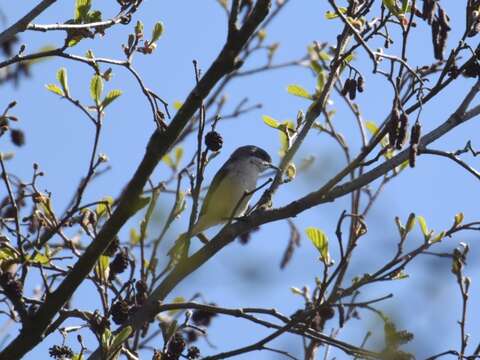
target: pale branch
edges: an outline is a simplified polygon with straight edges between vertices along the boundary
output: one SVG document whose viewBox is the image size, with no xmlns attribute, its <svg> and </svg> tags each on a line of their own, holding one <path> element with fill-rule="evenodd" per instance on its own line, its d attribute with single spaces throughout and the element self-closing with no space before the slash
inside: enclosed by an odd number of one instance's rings
<svg viewBox="0 0 480 360">
<path fill-rule="evenodd" d="M 225 45 L 213 63 L 191 92 L 165 131 L 155 130 L 147 146 L 146 152 L 135 173 L 120 197 L 117 207 L 98 233 L 96 238 L 87 248 L 55 291 L 52 292 L 45 302 L 38 310 L 31 322 L 21 329 L 20 333 L 0 354 L 0 359 L 11 360 L 21 358 L 42 340 L 45 332 L 51 321 L 72 295 L 96 264 L 97 260 L 123 225 L 136 211 L 135 205 L 148 179 L 161 159 L 168 151 L 196 111 L 198 110 L 203 100 L 223 76 L 234 70 L 236 66 L 236 57 L 261 23 L 266 17 L 270 9 L 271 1 L 267 0 L 258 0 L 245 22 L 232 38 Z"/>
<path fill-rule="evenodd" d="M 422 154 L 429 154 L 444 157 L 452 160 L 456 163 L 462 167 L 478 179 L 480 180 L 480 172 L 479 172 L 463 161 L 456 156 L 452 153 L 434 149 L 433 149 L 424 148 L 420 150 L 419 155 Z"/>
<path fill-rule="evenodd" d="M 49 7 L 57 1 L 55 0 L 43 0 L 22 18 L 1 33 L 0 34 L 0 44 L 8 41 L 14 36 L 18 33 L 25 31 L 29 23 Z"/>
</svg>

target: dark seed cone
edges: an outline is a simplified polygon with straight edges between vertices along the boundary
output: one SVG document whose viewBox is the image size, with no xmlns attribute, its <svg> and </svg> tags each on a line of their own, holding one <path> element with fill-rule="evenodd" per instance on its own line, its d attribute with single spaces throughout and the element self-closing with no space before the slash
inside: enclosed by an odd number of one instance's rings
<svg viewBox="0 0 480 360">
<path fill-rule="evenodd" d="M 23 131 L 16 129 L 12 129 L 10 133 L 12 143 L 17 146 L 23 146 L 25 143 L 25 136 Z"/>
<path fill-rule="evenodd" d="M 185 340 L 184 340 L 182 335 L 178 332 L 173 335 L 168 344 L 168 353 L 172 354 L 173 356 L 177 356 L 177 359 L 181 354 L 186 346 Z"/>
<path fill-rule="evenodd" d="M 49 353 L 50 357 L 55 359 L 62 360 L 67 358 L 71 358 L 75 355 L 74 354 L 71 348 L 67 346 L 63 346 L 55 345 L 50 348 L 49 349 Z"/>
<path fill-rule="evenodd" d="M 351 81 L 349 89 L 349 96 L 350 100 L 354 100 L 356 97 L 357 85 L 357 81 L 355 79 L 351 79 Z"/>
<path fill-rule="evenodd" d="M 416 159 L 418 152 L 418 148 L 416 144 L 414 144 L 410 146 L 409 151 L 409 166 L 412 168 L 414 168 L 416 164 Z"/>
<path fill-rule="evenodd" d="M 128 259 L 128 255 L 124 252 L 122 251 L 116 255 L 113 261 L 111 262 L 110 267 L 110 277 L 112 277 L 117 274 L 119 274 L 123 272 L 127 269 L 129 263 Z"/>
<path fill-rule="evenodd" d="M 396 107 L 392 110 L 391 119 L 389 123 L 389 130 L 388 135 L 390 147 L 394 148 L 397 138 L 398 134 L 398 130 L 400 119 L 400 114 L 399 109 Z"/>
<path fill-rule="evenodd" d="M 344 83 L 344 85 L 341 91 L 341 95 L 344 96 L 345 96 L 349 93 L 350 81 L 352 79 L 348 78 Z"/>
<path fill-rule="evenodd" d="M 357 91 L 361 93 L 364 91 L 364 79 L 361 75 L 357 80 Z"/>
<path fill-rule="evenodd" d="M 417 120 L 414 125 L 411 129 L 410 140 L 410 144 L 413 145 L 418 145 L 421 134 L 421 125 Z"/>
<path fill-rule="evenodd" d="M 112 318 L 112 319 L 117 325 L 121 325 L 127 321 L 129 313 L 129 307 L 128 303 L 124 300 L 119 300 L 113 304 L 112 305 L 110 311 Z"/>
<path fill-rule="evenodd" d="M 480 76 L 480 66 L 478 62 L 474 59 L 472 59 L 466 64 L 463 70 L 463 75 L 468 78 L 475 78 Z"/>
<path fill-rule="evenodd" d="M 223 140 L 221 135 L 218 132 L 214 131 L 209 131 L 205 136 L 205 144 L 208 150 L 213 151 L 218 151 L 222 148 L 223 144 Z"/>
<path fill-rule="evenodd" d="M 106 250 L 104 251 L 104 255 L 111 257 L 117 252 L 119 248 L 120 242 L 118 237 L 115 237 L 110 243 Z"/>
<path fill-rule="evenodd" d="M 190 360 L 192 360 L 200 358 L 200 351 L 197 346 L 192 346 L 188 348 L 187 357 Z"/>
<path fill-rule="evenodd" d="M 397 140 L 396 143 L 396 147 L 399 151 L 402 148 L 405 142 L 406 138 L 408 123 L 408 117 L 406 113 L 401 113 L 400 117 Z"/>
</svg>

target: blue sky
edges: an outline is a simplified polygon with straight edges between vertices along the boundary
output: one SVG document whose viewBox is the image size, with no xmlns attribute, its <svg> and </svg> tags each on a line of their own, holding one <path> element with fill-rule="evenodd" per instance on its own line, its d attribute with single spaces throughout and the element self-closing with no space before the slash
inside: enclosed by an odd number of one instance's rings
<svg viewBox="0 0 480 360">
<path fill-rule="evenodd" d="M 26 132 L 27 146 L 14 150 L 2 139 L 2 151 L 16 151 L 15 159 L 6 164 L 12 172 L 24 178 L 31 177 L 32 162 L 38 162 L 46 174 L 39 185 L 52 192 L 54 209 L 63 209 L 87 168 L 94 128 L 77 110 L 44 89 L 44 85 L 55 81 L 55 72 L 62 66 L 68 70 L 71 90 L 75 97 L 88 102 L 91 68 L 62 59 L 50 59 L 34 66 L 32 78 L 15 88 L 9 85 L 3 87 L 3 104 L 16 98 L 18 105 L 12 112 L 20 118 L 19 127 Z M 314 286 L 314 278 L 323 271 L 316 252 L 305 236 L 290 265 L 281 272 L 278 265 L 288 240 L 287 222 L 264 225 L 247 247 L 236 243 L 229 246 L 172 292 L 172 296 L 189 297 L 200 291 L 207 300 L 226 307 L 266 306 L 290 315 L 302 305 L 302 299 L 290 292 L 289 287 Z M 201 69 L 207 69 L 225 41 L 226 20 L 222 10 L 214 0 L 201 1 L 187 0 L 164 2 L 146 0 L 130 25 L 113 29 L 101 40 L 84 40 L 70 52 L 83 55 L 90 48 L 98 56 L 123 59 L 122 46 L 138 18 L 143 20 L 147 34 L 158 19 L 165 24 L 165 33 L 152 56 L 137 55 L 134 64 L 148 86 L 170 103 L 183 100 L 194 84 L 192 60 L 196 59 Z M 395 215 L 405 220 L 410 212 L 425 216 L 431 229 L 439 230 L 449 227 L 456 213 L 463 210 L 466 221 L 477 219 L 480 190 L 475 179 L 447 160 L 425 156 L 420 157 L 416 168 L 407 170 L 398 178 L 389 183 L 367 219 L 369 233 L 360 241 L 349 277 L 369 272 L 393 255 L 398 238 L 394 221 Z M 455 347 L 460 343 L 458 327 L 460 297 L 448 261 L 423 256 L 409 269 L 410 279 L 366 288 L 361 298 L 365 300 L 394 291 L 395 297 L 378 306 L 396 320 L 400 328 L 406 328 L 417 335 L 408 348 L 420 357 Z M 307 109 L 309 102 L 286 93 L 287 84 L 298 84 L 313 91 L 316 82 L 307 69 L 298 67 L 272 71 L 252 77 L 238 79 L 227 88 L 228 100 L 224 113 L 231 111 L 241 99 L 248 97 L 251 104 L 262 103 L 263 108 L 231 121 L 218 124 L 225 144 L 220 154 L 207 169 L 207 182 L 236 147 L 246 144 L 261 145 L 278 161 L 279 136 L 262 122 L 261 115 L 267 114 L 279 120 L 294 119 L 299 109 Z M 106 195 L 117 196 L 130 178 L 143 154 L 146 141 L 153 130 L 149 106 L 132 77 L 121 68 L 113 68 L 114 77 L 106 86 L 107 90 L 117 88 L 125 92 L 107 111 L 99 151 L 108 155 L 112 169 L 93 183 L 84 201 L 95 200 Z M 276 61 L 281 62 L 301 58 L 312 40 L 333 42 L 341 22 L 324 20 L 324 12 L 329 9 L 325 1 L 297 0 L 290 3 L 267 31 L 266 43 L 281 42 Z M 305 156 L 315 155 L 314 167 L 282 187 L 274 201 L 274 205 L 281 205 L 319 187 L 344 165 L 342 154 L 330 140 L 312 131 L 296 159 L 298 164 Z M 381 122 L 390 111 L 392 90 L 382 77 L 371 75 L 372 68 L 361 49 L 355 64 L 367 78 L 366 91 L 357 98 L 366 120 Z M 198 344 L 205 355 L 245 345 L 267 332 L 241 320 L 215 318 L 208 338 L 217 348 L 210 348 L 203 340 Z M 425 132 L 445 121 L 474 80 L 461 79 L 440 97 L 425 106 L 421 119 Z M 316 226 L 324 230 L 334 242 L 335 225 L 341 210 L 347 209 L 350 200 L 346 197 L 306 212 L 293 220 L 302 232 L 308 226 Z M 430 32 L 422 22 L 414 32 L 409 58 L 412 67 L 424 65 L 432 56 Z M 359 345 L 367 329 L 382 335 L 382 325 L 367 313 L 340 332 L 339 338 Z M 360 146 L 354 120 L 339 98 L 334 95 L 335 122 L 356 150 Z M 478 121 L 474 120 L 452 132 L 433 147 L 448 150 L 462 148 L 471 136 L 479 131 Z M 446 241 L 439 247 L 444 251 L 454 248 L 460 241 L 470 243 L 471 253 L 466 272 L 473 276 L 478 270 L 476 259 L 479 253 L 474 234 L 462 234 Z M 35 23 L 52 23 L 73 17 L 73 1 L 58 2 L 36 19 Z M 24 33 L 20 36 L 30 52 L 47 44 L 62 44 L 63 34 Z M 449 48 L 455 45 L 464 21 L 464 12 L 448 2 L 445 6 L 451 16 L 454 29 L 450 36 Z M 301 356 L 301 339 L 288 336 L 275 342 L 275 346 Z M 157 217 L 149 231 L 153 236 L 158 231 L 172 198 L 162 194 Z M 31 5 L 6 4 L 1 7 L 10 23 L 21 16 Z M 47 348 L 60 340 L 58 336 L 52 336 L 27 355 L 25 359 L 45 358 Z M 82 286 L 72 303 L 84 306 L 90 302 L 92 288 Z M 473 277 L 470 319 L 478 318 L 478 285 Z M 170 170 L 162 163 L 154 174 L 154 182 L 167 178 Z M 185 215 L 167 236 L 170 241 L 186 226 Z M 138 217 L 128 223 L 119 235 L 127 241 L 129 228 L 138 226 Z M 112 13 L 109 4 L 94 0 L 94 7 L 104 9 L 104 17 Z M 244 65 L 244 69 L 255 68 L 265 59 L 255 57 Z M 476 344 L 477 325 L 471 320 L 468 329 L 472 336 L 472 346 Z M 255 354 L 255 359 L 276 359 L 278 355 L 264 352 Z M 408 240 L 412 244 L 421 242 L 421 233 L 417 229 Z M 193 137 L 185 145 L 187 159 L 192 155 Z M 478 160 L 466 157 L 472 165 L 479 165 Z M 332 248 L 332 257 L 338 261 L 337 249 Z M 238 359 L 252 359 L 250 354 Z M 395 44 L 388 53 L 398 50 Z M 382 41 L 371 46 L 382 46 Z M 6 191 L 0 187 L 0 196 Z"/>
</svg>

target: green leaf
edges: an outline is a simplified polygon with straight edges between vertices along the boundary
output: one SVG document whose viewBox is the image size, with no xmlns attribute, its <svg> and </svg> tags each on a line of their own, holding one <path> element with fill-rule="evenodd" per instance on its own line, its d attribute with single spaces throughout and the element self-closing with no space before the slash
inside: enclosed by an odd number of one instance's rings
<svg viewBox="0 0 480 360">
<path fill-rule="evenodd" d="M 320 253 L 320 258 L 325 265 L 330 265 L 331 260 L 328 248 L 328 239 L 325 233 L 321 230 L 317 228 L 313 227 L 307 227 L 306 232 L 307 236 Z"/>
<path fill-rule="evenodd" d="M 132 332 L 132 326 L 128 326 L 123 329 L 116 335 L 114 337 L 112 341 L 111 348 L 114 352 L 115 351 L 128 339 Z"/>
<path fill-rule="evenodd" d="M 304 98 L 311 100 L 313 99 L 312 95 L 309 94 L 307 90 L 302 87 L 294 84 L 292 85 L 287 86 L 287 89 L 288 93 L 292 94 L 292 95 Z"/>
<path fill-rule="evenodd" d="M 122 95 L 122 91 L 117 89 L 113 89 L 115 90 L 111 90 L 103 100 L 100 105 L 103 110 L 105 108 L 110 104 L 121 95 Z"/>
<path fill-rule="evenodd" d="M 36 253 L 30 260 L 30 262 L 39 264 L 44 265 L 45 265 L 49 264 L 50 260 L 50 258 L 49 257 L 45 255 L 40 253 Z"/>
<path fill-rule="evenodd" d="M 74 16 L 74 20 L 77 22 L 81 21 L 86 19 L 88 13 L 91 7 L 91 0 L 76 0 L 75 7 Z"/>
<path fill-rule="evenodd" d="M 181 214 L 186 208 L 186 206 L 185 193 L 181 191 L 180 190 L 178 198 L 176 202 L 175 207 L 173 214 L 175 218 L 178 218 Z"/>
<path fill-rule="evenodd" d="M 172 169 L 175 169 L 175 164 L 173 160 L 172 159 L 169 154 L 165 154 L 162 158 L 161 160 L 168 166 Z"/>
<path fill-rule="evenodd" d="M 56 77 L 60 84 L 63 90 L 67 97 L 69 94 L 68 79 L 67 72 L 65 68 L 60 68 L 57 72 Z"/>
<path fill-rule="evenodd" d="M 262 118 L 263 122 L 267 125 L 275 129 L 278 129 L 279 125 L 278 121 L 267 115 L 263 115 Z"/>
<path fill-rule="evenodd" d="M 441 241 L 445 236 L 446 232 L 444 231 L 442 231 L 431 240 L 431 243 L 435 243 Z"/>
<path fill-rule="evenodd" d="M 413 228 L 415 225 L 416 221 L 416 217 L 414 213 L 410 213 L 408 218 L 407 221 L 405 228 L 407 233 L 408 233 L 413 230 Z"/>
<path fill-rule="evenodd" d="M 19 255 L 12 249 L 8 247 L 4 247 L 0 249 L 0 261 L 5 260 L 11 260 L 16 259 Z"/>
<path fill-rule="evenodd" d="M 109 266 L 110 260 L 109 256 L 103 255 L 101 255 L 99 259 L 97 265 L 97 269 L 96 267 L 98 277 L 102 280 L 103 283 L 105 283 L 109 277 L 109 270 L 110 272 Z"/>
<path fill-rule="evenodd" d="M 67 45 L 68 47 L 72 47 L 78 44 L 83 38 L 82 36 L 77 36 L 69 38 L 68 37 Z"/>
<path fill-rule="evenodd" d="M 101 11 L 96 10 L 94 11 L 89 12 L 85 18 L 85 22 L 98 22 L 102 20 Z"/>
<path fill-rule="evenodd" d="M 99 218 L 107 214 L 108 208 L 111 208 L 112 204 L 113 206 L 114 201 L 113 197 L 109 196 L 105 196 L 107 197 L 103 197 L 101 201 L 97 206 L 95 211 L 97 215 Z"/>
<path fill-rule="evenodd" d="M 156 23 L 152 32 L 152 37 L 151 42 L 155 42 L 160 39 L 160 38 L 162 35 L 164 30 L 164 26 L 162 22 L 160 22 L 160 21 Z"/>
<path fill-rule="evenodd" d="M 454 227 L 456 227 L 458 226 L 463 222 L 464 218 L 464 214 L 462 212 L 455 214 L 454 223 Z"/>
<path fill-rule="evenodd" d="M 375 122 L 371 121 L 366 121 L 366 125 L 365 123 L 367 129 L 372 135 L 376 135 L 378 133 L 379 129 Z"/>
<path fill-rule="evenodd" d="M 431 235 L 431 233 L 429 232 L 425 218 L 422 216 L 417 216 L 417 219 L 423 235 L 424 235 L 426 241 L 428 240 Z"/>
<path fill-rule="evenodd" d="M 409 5 L 409 0 L 402 0 L 402 5 L 401 12 L 404 14 L 408 11 L 410 6 Z"/>
<path fill-rule="evenodd" d="M 140 239 L 140 235 L 136 229 L 134 228 L 133 227 L 130 231 L 130 243 L 131 245 L 135 245 L 139 243 Z"/>
<path fill-rule="evenodd" d="M 177 147 L 175 150 L 175 165 L 178 167 L 179 164 L 182 158 L 183 158 L 184 150 L 182 147 Z"/>
<path fill-rule="evenodd" d="M 333 11 L 327 11 L 325 14 L 325 18 L 328 20 L 334 19 L 340 16 L 335 12 Z M 347 12 L 347 8 L 343 7 L 340 7 L 339 10 L 342 14 L 345 14 Z"/>
<path fill-rule="evenodd" d="M 174 109 L 178 111 L 182 106 L 183 104 L 183 102 L 177 100 L 173 102 L 173 105 Z"/>
<path fill-rule="evenodd" d="M 396 4 L 396 0 L 383 0 L 383 3 L 391 13 L 397 16 L 398 14 L 399 16 L 399 12 Z"/>
<path fill-rule="evenodd" d="M 97 104 L 99 104 L 100 99 L 103 89 L 103 81 L 100 75 L 94 75 L 91 80 L 90 87 L 90 95 L 92 99 Z"/>
<path fill-rule="evenodd" d="M 62 89 L 61 89 L 55 84 L 47 84 L 46 86 L 45 84 L 46 89 L 58 95 L 64 97 L 62 96 L 66 96 L 65 95 Z"/>
<path fill-rule="evenodd" d="M 147 205 L 148 205 L 150 201 L 150 197 L 143 197 L 139 196 L 133 205 L 132 209 L 135 213 L 142 209 Z"/>
<path fill-rule="evenodd" d="M 84 358 L 82 354 L 75 354 L 72 358 L 72 360 L 83 360 Z"/>
<path fill-rule="evenodd" d="M 110 349 L 112 337 L 112 333 L 111 333 L 110 329 L 106 328 L 102 334 L 101 339 L 102 348 L 107 352 Z"/>
</svg>

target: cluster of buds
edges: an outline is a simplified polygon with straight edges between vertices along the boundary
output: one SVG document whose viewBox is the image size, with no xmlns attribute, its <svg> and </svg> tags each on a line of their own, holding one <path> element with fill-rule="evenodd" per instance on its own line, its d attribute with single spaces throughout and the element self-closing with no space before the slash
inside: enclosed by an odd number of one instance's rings
<svg viewBox="0 0 480 360">
<path fill-rule="evenodd" d="M 388 135 L 390 147 L 395 148 L 399 150 L 403 147 L 404 143 L 405 143 L 408 125 L 408 117 L 406 113 L 400 110 L 398 106 L 395 106 L 393 110 L 391 115 L 391 119 L 389 125 L 389 131 Z"/>
<path fill-rule="evenodd" d="M 355 100 L 357 91 L 361 93 L 364 91 L 364 80 L 362 76 L 357 77 L 359 78 L 348 78 L 345 82 L 343 87 L 341 91 L 342 96 L 346 96 L 348 95 L 350 100 Z"/>
<path fill-rule="evenodd" d="M 418 146 L 420 138 L 421 132 L 421 125 L 417 120 L 411 129 L 410 139 L 409 156 L 409 166 L 413 168 L 415 165 L 416 161 L 416 157 L 418 153 Z"/>
</svg>

